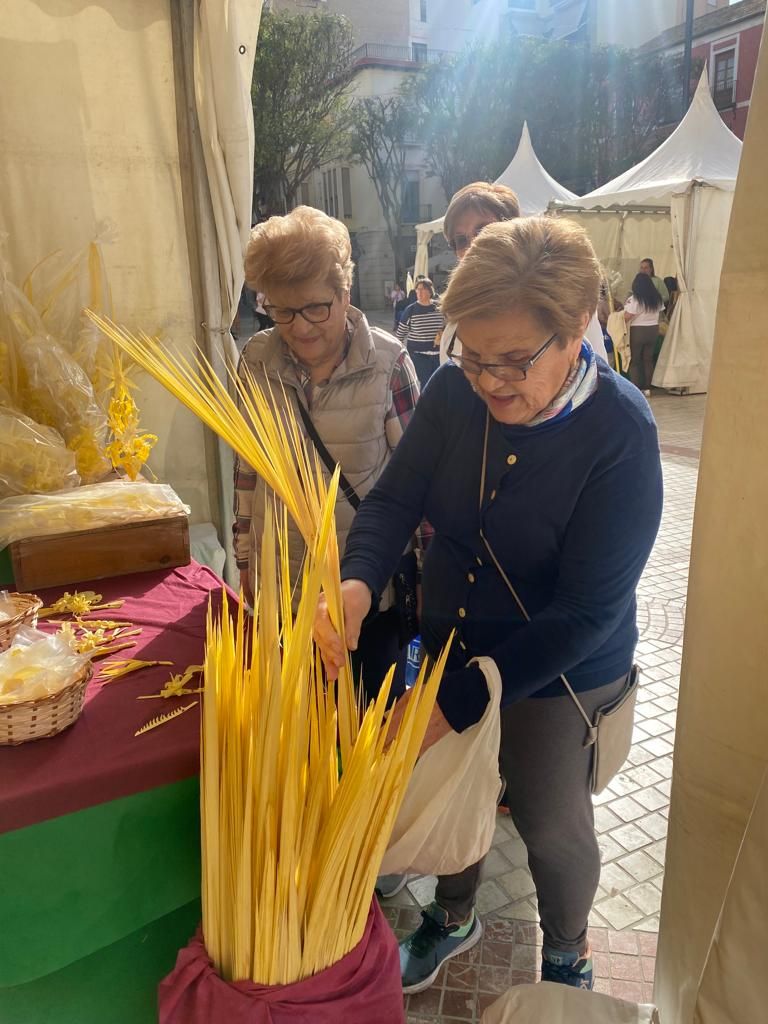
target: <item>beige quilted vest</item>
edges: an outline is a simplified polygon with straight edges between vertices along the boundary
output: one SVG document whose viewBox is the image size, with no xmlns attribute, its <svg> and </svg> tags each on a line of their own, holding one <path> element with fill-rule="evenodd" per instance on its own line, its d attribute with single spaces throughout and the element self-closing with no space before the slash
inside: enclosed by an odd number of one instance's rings
<svg viewBox="0 0 768 1024">
<path fill-rule="evenodd" d="M 311 416 L 317 432 L 361 499 L 371 490 L 389 460 L 390 451 L 385 432 L 385 416 L 391 405 L 390 380 L 395 363 L 402 351 L 401 343 L 385 332 L 369 325 L 363 313 L 351 306 L 347 318 L 353 331 L 346 359 L 333 373 L 327 385 L 315 388 Z M 307 401 L 293 362 L 279 334 L 279 326 L 252 337 L 243 349 L 241 363 L 245 363 L 259 383 L 270 382 L 274 395 L 283 403 L 282 383 L 301 430 L 305 433 L 296 405 L 299 401 L 307 408 Z M 254 497 L 250 537 L 249 571 L 255 579 L 265 513 L 266 486 L 259 481 Z M 342 555 L 355 510 L 341 493 L 335 510 L 339 549 Z M 292 577 L 294 582 L 299 578 L 305 547 L 297 528 L 289 520 L 289 535 Z M 391 585 L 381 599 L 381 610 L 392 604 Z"/>
</svg>

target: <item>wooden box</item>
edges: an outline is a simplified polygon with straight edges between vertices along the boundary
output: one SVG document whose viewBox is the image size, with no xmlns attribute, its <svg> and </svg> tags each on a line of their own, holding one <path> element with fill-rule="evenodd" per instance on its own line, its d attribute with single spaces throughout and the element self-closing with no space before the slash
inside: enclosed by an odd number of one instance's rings
<svg viewBox="0 0 768 1024">
<path fill-rule="evenodd" d="M 187 515 L 175 516 L 64 534 L 42 536 L 15 541 L 9 547 L 15 585 L 20 592 L 33 592 L 50 587 L 186 565 L 190 562 L 189 528 Z"/>
</svg>

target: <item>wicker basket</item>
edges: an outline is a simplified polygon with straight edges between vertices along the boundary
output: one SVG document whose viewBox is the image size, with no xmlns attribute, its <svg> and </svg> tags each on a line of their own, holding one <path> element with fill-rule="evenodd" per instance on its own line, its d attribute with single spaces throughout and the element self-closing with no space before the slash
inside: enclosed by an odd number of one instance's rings
<svg viewBox="0 0 768 1024">
<path fill-rule="evenodd" d="M 75 679 L 59 692 L 40 699 L 2 705 L 0 703 L 0 745 L 16 745 L 29 741 L 53 736 L 63 731 L 77 719 L 82 710 L 87 686 L 93 672 L 93 665 L 89 662 Z"/>
<path fill-rule="evenodd" d="M 36 627 L 38 613 L 43 604 L 42 600 L 33 594 L 12 593 L 8 595 L 11 602 L 15 605 L 16 611 L 12 618 L 0 621 L 0 652 L 9 648 L 16 634 L 21 626 Z"/>
</svg>

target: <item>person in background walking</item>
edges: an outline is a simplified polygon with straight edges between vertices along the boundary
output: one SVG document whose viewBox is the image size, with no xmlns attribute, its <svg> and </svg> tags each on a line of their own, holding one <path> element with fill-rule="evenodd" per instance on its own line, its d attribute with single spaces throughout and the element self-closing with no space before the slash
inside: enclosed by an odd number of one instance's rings
<svg viewBox="0 0 768 1024">
<path fill-rule="evenodd" d="M 416 370 L 422 391 L 439 364 L 439 341 L 445 325 L 443 317 L 434 300 L 434 287 L 430 279 L 425 278 L 416 283 L 416 301 L 405 310 L 396 331 L 397 338 L 405 343 Z"/>
<path fill-rule="evenodd" d="M 662 305 L 665 305 L 669 299 L 669 292 L 666 284 L 660 277 L 656 276 L 654 262 L 652 258 L 644 258 L 640 264 L 640 273 L 648 276 L 652 281 L 662 300 Z"/>
<path fill-rule="evenodd" d="M 659 331 L 659 317 L 664 304 L 650 274 L 641 271 L 634 279 L 631 293 L 624 307 L 625 319 L 629 326 L 631 359 L 629 370 L 630 380 L 649 398 L 654 366 L 654 354 Z"/>
<path fill-rule="evenodd" d="M 407 296 L 402 285 L 398 282 L 391 291 L 389 296 L 393 311 L 394 323 L 393 330 L 396 330 L 400 320 L 402 312 L 405 307 L 404 301 Z"/>
</svg>

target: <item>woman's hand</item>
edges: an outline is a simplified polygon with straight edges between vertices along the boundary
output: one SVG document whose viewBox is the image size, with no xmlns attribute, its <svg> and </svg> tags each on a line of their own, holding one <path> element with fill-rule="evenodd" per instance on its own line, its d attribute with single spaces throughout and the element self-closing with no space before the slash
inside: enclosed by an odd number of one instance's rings
<svg viewBox="0 0 768 1024">
<path fill-rule="evenodd" d="M 362 623 L 371 608 L 372 596 L 369 587 L 362 580 L 348 580 L 341 583 L 342 600 L 344 612 L 344 627 L 347 645 L 350 652 L 357 649 Z M 330 680 L 335 680 L 347 657 L 341 639 L 331 621 L 325 596 L 321 595 L 315 618 L 313 634 Z"/>
<path fill-rule="evenodd" d="M 450 732 L 452 728 L 436 703 L 430 717 L 420 751 L 420 757 L 439 740 Z M 389 716 L 390 725 L 387 740 L 387 747 L 393 741 L 400 727 L 413 690 L 408 690 L 397 702 L 392 709 Z"/>
</svg>

